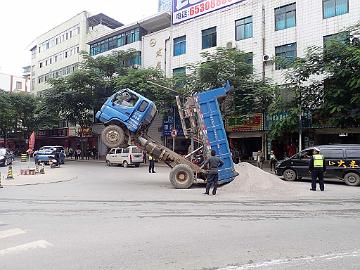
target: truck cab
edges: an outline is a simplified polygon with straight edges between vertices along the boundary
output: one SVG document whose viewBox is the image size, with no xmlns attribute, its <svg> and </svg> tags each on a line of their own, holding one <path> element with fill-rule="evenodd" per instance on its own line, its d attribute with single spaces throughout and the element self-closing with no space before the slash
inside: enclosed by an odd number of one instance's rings
<svg viewBox="0 0 360 270">
<path fill-rule="evenodd" d="M 106 127 L 102 133 L 102 138 L 104 142 L 110 149 L 125 144 L 127 139 L 132 135 L 145 130 L 149 127 L 157 112 L 156 106 L 153 102 L 139 94 L 129 89 L 122 89 L 108 98 L 98 113 L 97 111 L 96 117 L 99 121 L 103 122 Z"/>
</svg>

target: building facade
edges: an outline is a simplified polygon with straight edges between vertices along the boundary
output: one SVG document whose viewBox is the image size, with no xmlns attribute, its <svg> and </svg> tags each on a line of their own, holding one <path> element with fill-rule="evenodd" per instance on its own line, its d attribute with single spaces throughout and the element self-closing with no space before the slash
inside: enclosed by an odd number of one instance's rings
<svg viewBox="0 0 360 270">
<path fill-rule="evenodd" d="M 0 90 L 2 90 L 8 92 L 30 92 L 30 80 L 26 77 L 24 77 L 13 75 L 2 73 L 0 73 Z"/>
<path fill-rule="evenodd" d="M 208 0 L 172 0 L 172 18 L 164 16 L 164 21 L 169 20 L 156 30 L 142 32 L 139 38 L 137 49 L 141 55 L 141 66 L 160 68 L 168 76 L 178 73 L 187 73 L 186 65 L 201 61 L 201 52 L 212 52 L 217 47 L 235 48 L 248 53 L 254 66 L 256 76 L 263 79 L 269 79 L 281 85 L 286 84 L 284 73 L 287 69 L 286 61 L 283 65 L 275 64 L 274 59 L 279 56 L 290 62 L 296 58 L 305 56 L 306 51 L 309 46 L 323 46 L 325 41 L 335 35 L 344 31 L 349 27 L 359 22 L 360 14 L 360 0 L 234 0 L 230 1 Z M 272 147 L 271 142 L 267 139 L 266 124 L 272 121 L 266 115 L 256 114 L 253 119 L 249 119 L 248 123 L 238 124 L 235 116 L 227 124 L 227 129 L 231 144 L 244 150 L 247 157 L 251 157 L 252 153 L 262 149 L 266 154 Z M 313 128 L 309 134 L 304 136 L 304 146 L 321 143 L 326 143 L 321 135 L 324 131 L 327 137 L 332 137 L 334 142 L 345 142 L 351 137 L 350 141 L 359 140 L 360 130 L 349 130 L 349 134 L 354 134 L 346 138 L 337 135 L 345 133 L 337 129 Z M 297 143 L 292 137 L 286 144 Z M 124 49 L 128 47 L 118 47 L 110 50 Z M 156 21 L 159 15 L 155 15 L 151 20 Z M 97 42 L 102 42 L 102 38 L 98 38 Z M 164 4 L 161 0 L 160 6 Z"/>
<path fill-rule="evenodd" d="M 30 76 L 31 84 L 31 92 L 37 94 L 44 90 L 48 89 L 50 85 L 48 83 L 49 79 L 66 76 L 72 73 L 76 70 L 83 59 L 82 58 L 81 51 L 90 52 L 87 42 L 89 38 L 94 38 L 102 36 L 116 28 L 123 26 L 123 24 L 101 13 L 96 15 L 91 15 L 88 11 L 83 11 L 35 39 L 31 47 L 31 68 L 25 67 L 23 72 Z M 98 146 L 99 136 L 90 128 L 85 131 L 80 129 L 80 127 L 69 126 L 66 122 L 61 122 L 57 128 L 50 130 L 41 130 L 37 132 L 37 147 L 44 145 L 62 145 L 66 147 L 78 148 L 80 144 L 91 147 Z M 81 131 L 82 136 L 79 135 Z"/>
<path fill-rule="evenodd" d="M 57 26 L 35 39 L 31 48 L 31 82 L 32 90 L 36 93 L 49 88 L 48 79 L 69 75 L 77 69 L 82 60 L 81 51 L 89 52 L 89 46 L 87 43 L 88 36 L 95 36 L 102 35 L 114 28 L 122 26 L 122 24 L 112 19 L 101 13 L 97 15 L 91 16 L 87 11 L 83 11 L 65 22 Z"/>
</svg>

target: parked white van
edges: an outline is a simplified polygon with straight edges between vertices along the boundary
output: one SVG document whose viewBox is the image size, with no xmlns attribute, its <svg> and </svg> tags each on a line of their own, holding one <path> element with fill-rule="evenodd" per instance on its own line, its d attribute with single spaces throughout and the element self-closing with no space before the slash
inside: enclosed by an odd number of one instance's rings
<svg viewBox="0 0 360 270">
<path fill-rule="evenodd" d="M 115 165 L 121 165 L 126 168 L 127 167 L 131 165 L 133 165 L 138 168 L 143 161 L 143 153 L 141 149 L 140 149 L 136 146 L 130 146 L 126 148 L 112 148 L 106 156 L 106 163 L 108 166 Z"/>
</svg>

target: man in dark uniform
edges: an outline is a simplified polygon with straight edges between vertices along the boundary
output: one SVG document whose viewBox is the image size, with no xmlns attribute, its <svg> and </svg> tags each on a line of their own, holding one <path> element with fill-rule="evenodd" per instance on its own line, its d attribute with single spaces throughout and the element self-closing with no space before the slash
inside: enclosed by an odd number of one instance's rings
<svg viewBox="0 0 360 270">
<path fill-rule="evenodd" d="M 209 194 L 209 192 L 212 185 L 213 189 L 212 194 L 215 195 L 217 190 L 218 180 L 218 167 L 220 167 L 225 163 L 218 157 L 216 157 L 216 153 L 215 150 L 211 150 L 211 157 L 207 159 L 201 167 L 202 168 L 207 165 L 208 165 L 209 170 L 207 180 L 206 190 L 204 194 L 210 195 Z"/>
<path fill-rule="evenodd" d="M 149 160 L 149 173 L 155 173 L 154 169 L 155 163 L 155 162 L 154 158 L 152 154 L 149 154 L 148 158 Z"/>
<path fill-rule="evenodd" d="M 320 190 L 324 192 L 324 173 L 326 170 L 326 162 L 323 156 L 319 154 L 319 150 L 315 149 L 309 163 L 309 171 L 311 172 L 312 178 L 311 190 L 316 192 L 316 183 L 317 177 L 319 180 Z"/>
</svg>

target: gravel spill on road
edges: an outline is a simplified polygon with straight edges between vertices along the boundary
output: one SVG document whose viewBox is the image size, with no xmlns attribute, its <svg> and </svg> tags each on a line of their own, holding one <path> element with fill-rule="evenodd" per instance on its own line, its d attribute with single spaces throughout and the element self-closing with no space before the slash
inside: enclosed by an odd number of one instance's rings
<svg viewBox="0 0 360 270">
<path fill-rule="evenodd" d="M 298 189 L 300 188 L 292 183 L 286 182 L 275 175 L 267 172 L 246 162 L 244 162 L 235 165 L 235 170 L 240 174 L 232 182 L 220 188 L 228 193 L 236 193 L 242 196 L 275 196 L 302 195 L 304 191 Z"/>
</svg>

